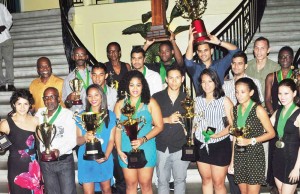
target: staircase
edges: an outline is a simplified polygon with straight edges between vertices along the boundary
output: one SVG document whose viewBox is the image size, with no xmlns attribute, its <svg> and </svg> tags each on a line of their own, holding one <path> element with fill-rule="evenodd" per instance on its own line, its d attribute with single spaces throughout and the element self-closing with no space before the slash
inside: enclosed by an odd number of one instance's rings
<svg viewBox="0 0 300 194">
<path fill-rule="evenodd" d="M 32 80 L 38 77 L 36 69 L 36 62 L 39 57 L 44 56 L 48 57 L 52 64 L 52 69 L 54 74 L 63 78 L 68 74 L 68 65 L 64 50 L 62 39 L 61 21 L 59 9 L 54 9 L 50 10 L 46 10 L 13 14 L 13 25 L 10 31 L 14 44 L 14 65 L 15 85 L 17 89 L 24 88 L 28 89 Z M 0 111 L 0 115 L 3 119 L 7 113 L 11 110 L 9 103 L 9 99 L 12 93 L 13 92 L 0 92 L 0 103 L 1 107 Z"/>
<path fill-rule="evenodd" d="M 14 44 L 14 65 L 15 85 L 17 89 L 24 88 L 28 89 L 32 80 L 38 77 L 36 69 L 36 62 L 39 57 L 44 56 L 48 57 L 52 64 L 52 69 L 54 74 L 63 78 L 68 74 L 68 65 L 64 50 L 62 38 L 60 11 L 59 9 L 53 9 L 51 10 L 47 10 L 12 14 L 13 16 L 13 25 L 10 31 Z M 0 194 L 8 193 L 7 184 L 7 168 L 6 163 L 8 155 L 8 151 L 4 156 L 0 156 Z M 0 114 L 1 118 L 5 118 L 6 114 L 11 111 L 9 100 L 13 92 L 0 92 Z"/>
<path fill-rule="evenodd" d="M 295 55 L 300 46 L 300 0 L 268 0 L 267 4 L 261 23 L 260 32 L 256 33 L 252 41 L 249 45 L 247 49 L 248 57 L 248 61 L 254 58 L 252 53 L 255 39 L 261 36 L 263 36 L 269 39 L 270 43 L 271 50 L 269 56 L 270 59 L 276 62 L 278 61 L 278 53 L 280 49 L 284 46 L 290 46 L 294 51 Z"/>
</svg>

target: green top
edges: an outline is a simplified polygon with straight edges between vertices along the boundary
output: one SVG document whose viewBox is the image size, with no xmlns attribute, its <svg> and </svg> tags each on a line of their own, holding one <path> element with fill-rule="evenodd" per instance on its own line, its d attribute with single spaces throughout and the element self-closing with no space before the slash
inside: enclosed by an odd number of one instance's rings
<svg viewBox="0 0 300 194">
<path fill-rule="evenodd" d="M 275 62 L 269 59 L 268 58 L 265 67 L 259 71 L 257 71 L 256 64 L 256 59 L 253 59 L 248 62 L 248 66 L 245 72 L 247 75 L 251 77 L 259 80 L 261 84 L 262 89 L 262 93 L 264 97 L 265 95 L 265 80 L 268 74 L 274 72 L 275 72 L 281 69 L 280 65 L 279 65 Z"/>
</svg>

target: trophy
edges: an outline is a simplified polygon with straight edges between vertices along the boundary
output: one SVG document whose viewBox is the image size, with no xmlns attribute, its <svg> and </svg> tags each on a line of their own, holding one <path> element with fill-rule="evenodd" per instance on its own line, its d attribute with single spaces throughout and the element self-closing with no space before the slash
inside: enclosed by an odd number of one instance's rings
<svg viewBox="0 0 300 194">
<path fill-rule="evenodd" d="M 196 32 L 195 34 L 194 32 L 194 43 L 198 43 L 203 41 L 205 40 L 209 40 L 203 20 L 201 18 L 206 8 L 207 4 L 207 0 L 176 0 L 176 5 L 178 9 L 182 12 L 182 17 L 186 19 L 191 19 L 192 21 L 192 26 Z"/>
<path fill-rule="evenodd" d="M 86 112 L 80 115 L 81 121 L 83 122 L 78 121 L 75 117 L 79 117 L 75 111 L 75 113 L 73 117 L 78 123 L 80 123 L 87 133 L 94 135 L 96 134 L 96 131 L 99 126 L 100 128 L 101 123 L 102 123 L 107 115 L 104 110 L 100 113 L 90 112 Z M 86 142 L 86 147 L 85 152 L 83 156 L 84 160 L 95 160 L 100 159 L 105 157 L 105 155 L 103 151 L 102 150 L 101 141 L 95 137 L 95 138 Z"/>
<path fill-rule="evenodd" d="M 186 130 L 187 134 L 187 143 L 182 146 L 182 156 L 181 160 L 186 161 L 196 161 L 197 157 L 197 152 L 198 154 L 196 147 L 193 142 L 192 138 L 193 134 L 192 135 L 193 121 L 194 117 L 199 115 L 194 113 L 194 100 L 190 97 L 189 92 L 190 91 L 186 88 L 185 87 L 186 93 L 186 98 L 182 101 L 181 102 L 181 106 L 185 109 L 186 113 L 182 115 L 183 124 L 184 122 L 183 126 Z"/>
<path fill-rule="evenodd" d="M 240 137 L 245 138 L 246 135 L 249 134 L 250 130 L 250 127 L 248 126 L 244 126 L 246 127 L 235 127 L 237 128 L 232 127 L 229 129 L 229 133 L 234 136 L 238 138 Z M 236 145 L 237 147 L 236 151 L 237 150 L 239 152 L 245 152 L 246 150 L 246 146 L 242 146 Z"/>
<path fill-rule="evenodd" d="M 47 112 L 43 112 L 42 114 L 44 117 L 44 123 L 41 124 L 36 127 L 36 135 L 38 139 L 42 142 L 45 148 L 45 151 L 42 152 L 41 157 L 42 155 L 41 160 L 45 162 L 53 161 L 57 160 L 58 157 L 56 156 L 55 151 L 51 150 L 50 149 L 51 143 L 52 143 L 57 131 L 55 125 L 51 124 L 47 122 L 47 117 L 48 113 Z"/>
<path fill-rule="evenodd" d="M 114 73 L 112 72 L 110 72 L 109 74 L 108 83 L 109 81 L 109 86 L 116 89 L 117 91 L 118 89 L 119 83 L 116 79 L 115 81 L 113 77 Z"/>
<path fill-rule="evenodd" d="M 69 84 L 72 91 L 76 93 L 76 99 L 72 101 L 72 104 L 75 105 L 82 105 L 82 100 L 80 98 L 80 94 L 83 87 L 83 81 L 76 76 L 78 71 L 76 67 L 75 69 L 75 78 L 71 80 L 70 80 Z"/>
<path fill-rule="evenodd" d="M 136 107 L 131 106 L 128 101 L 126 97 L 125 99 L 126 102 L 125 105 L 121 110 L 122 114 L 125 115 L 128 119 L 122 122 L 118 120 L 116 125 L 118 125 L 120 129 L 122 125 L 123 127 L 124 125 L 125 131 L 131 142 L 132 141 L 137 139 L 138 132 L 143 128 L 143 127 L 146 123 L 145 119 L 146 118 L 142 117 L 135 119 L 132 118 L 135 113 L 135 109 Z M 128 168 L 134 168 L 132 169 L 142 168 L 146 165 L 147 161 L 145 155 L 144 150 L 140 149 L 132 149 L 131 151 L 126 153 L 128 161 Z M 139 127 L 139 123 L 143 123 L 141 127 Z"/>
</svg>

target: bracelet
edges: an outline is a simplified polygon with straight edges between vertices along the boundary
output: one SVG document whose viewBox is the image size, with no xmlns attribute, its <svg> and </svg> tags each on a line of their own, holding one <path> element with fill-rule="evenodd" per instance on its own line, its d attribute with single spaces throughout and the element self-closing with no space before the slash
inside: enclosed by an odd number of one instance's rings
<svg viewBox="0 0 300 194">
<path fill-rule="evenodd" d="M 219 46 L 221 46 L 222 42 L 222 41 L 221 39 L 218 45 Z"/>
<path fill-rule="evenodd" d="M 174 40 L 175 41 L 177 39 L 173 38 L 175 39 L 171 39 L 170 41 Z"/>
<path fill-rule="evenodd" d="M 145 136 L 143 136 L 144 143 L 148 141 L 148 138 Z"/>
</svg>

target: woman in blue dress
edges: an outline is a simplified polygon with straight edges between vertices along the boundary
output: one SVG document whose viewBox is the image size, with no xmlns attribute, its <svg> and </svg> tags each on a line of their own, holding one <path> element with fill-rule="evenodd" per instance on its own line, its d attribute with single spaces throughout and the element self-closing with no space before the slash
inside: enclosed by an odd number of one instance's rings
<svg viewBox="0 0 300 194">
<path fill-rule="evenodd" d="M 121 109 L 124 107 L 125 103 L 130 103 L 135 109 L 135 114 L 133 115 L 133 119 L 139 118 L 142 116 L 146 119 L 146 124 L 138 131 L 137 140 L 130 141 L 130 140 L 126 133 L 121 126 L 117 128 L 115 140 L 116 147 L 119 157 L 121 167 L 122 167 L 126 183 L 126 193 L 137 193 L 138 182 L 143 193 L 153 193 L 152 188 L 152 179 L 154 166 L 156 165 L 156 151 L 155 136 L 163 130 L 163 123 L 161 111 L 156 101 L 150 97 L 150 93 L 147 81 L 146 80 L 141 72 L 135 70 L 127 73 L 120 82 L 118 92 L 118 101 L 115 106 L 116 117 L 120 119 L 121 122 L 128 119 L 125 115 L 122 114 Z M 127 167 L 127 156 L 124 152 L 129 152 L 133 149 L 139 148 L 144 150 L 147 163 L 143 168 L 133 169 Z M 124 95 L 124 91 L 131 96 L 127 99 Z M 141 122 L 138 127 L 141 127 Z"/>
<path fill-rule="evenodd" d="M 79 122 L 76 122 L 77 126 L 77 144 L 80 145 L 78 152 L 78 179 L 79 183 L 83 185 L 83 189 L 85 194 L 91 194 L 99 190 L 97 185 L 94 183 L 99 183 L 103 194 L 111 194 L 111 186 L 113 175 L 113 158 L 111 154 L 114 145 L 114 141 L 115 127 L 116 119 L 115 114 L 107 109 L 107 101 L 106 96 L 103 90 L 98 84 L 93 84 L 88 87 L 86 91 L 87 99 L 86 112 L 93 112 L 98 113 L 104 110 L 107 115 L 102 124 L 97 128 L 95 136 L 88 133 L 86 131 Z M 86 141 L 94 139 L 95 137 L 101 142 L 102 150 L 106 157 L 96 160 L 84 160 L 83 157 L 85 150 L 86 145 Z"/>
</svg>

